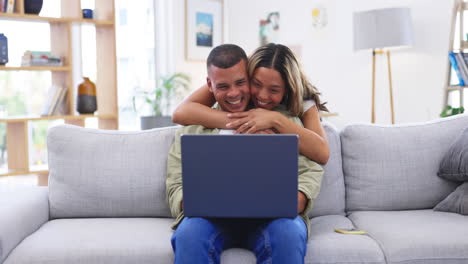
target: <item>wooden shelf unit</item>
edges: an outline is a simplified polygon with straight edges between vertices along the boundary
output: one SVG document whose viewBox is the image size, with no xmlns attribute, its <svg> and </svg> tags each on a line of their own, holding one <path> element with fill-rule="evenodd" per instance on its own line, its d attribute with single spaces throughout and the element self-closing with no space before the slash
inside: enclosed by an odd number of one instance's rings
<svg viewBox="0 0 468 264">
<path fill-rule="evenodd" d="M 68 66 L 7 66 L 0 66 L 0 71 L 59 71 L 68 72 L 70 71 L 70 67 Z"/>
<path fill-rule="evenodd" d="M 86 19 L 82 18 L 50 17 L 45 17 L 37 15 L 24 14 L 14 13 L 0 13 L 0 19 L 4 20 L 8 20 L 28 22 L 33 22 L 56 23 L 88 23 L 98 25 L 106 26 L 110 26 L 114 25 L 114 20 L 108 20 Z"/>
<path fill-rule="evenodd" d="M 6 124 L 6 150 L 8 154 L 8 168 L 0 172 L 0 176 L 7 176 L 29 174 L 48 174 L 47 165 L 37 168 L 29 164 L 29 121 L 52 120 L 62 119 L 66 123 L 84 127 L 86 118 L 98 118 L 98 128 L 105 129 L 118 129 L 117 83 L 115 21 L 114 0 L 95 0 L 95 9 L 99 15 L 99 19 L 82 19 L 81 0 L 61 0 L 61 17 L 43 17 L 38 15 L 24 14 L 24 0 L 15 0 L 14 13 L 0 13 L 0 20 L 6 20 L 22 22 L 49 23 L 50 27 L 50 40 L 51 46 L 50 51 L 54 54 L 64 57 L 66 65 L 57 67 L 48 67 L 36 66 L 26 67 L 5 65 L 0 67 L 0 71 L 51 71 L 52 84 L 68 88 L 68 95 L 69 115 L 57 116 L 20 116 L 0 118 L 0 124 Z M 82 81 L 74 79 L 74 73 L 82 71 L 74 64 L 74 60 L 79 61 L 83 58 L 75 57 L 73 50 L 81 46 L 76 43 L 72 43 L 72 24 L 90 24 L 95 25 L 96 33 L 96 78 L 95 82 L 97 91 L 98 110 L 95 115 L 81 115 L 76 112 L 75 96 L 77 88 L 73 85 Z M 10 42 L 15 36 L 8 36 Z"/>
<path fill-rule="evenodd" d="M 468 3 L 463 0 L 455 0 L 452 12 L 451 27 L 449 37 L 449 52 L 454 51 L 462 52 L 468 48 L 468 41 L 465 41 L 464 18 L 464 11 L 468 10 Z M 444 95 L 442 112 L 449 104 L 449 94 L 452 92 L 458 92 L 459 96 L 459 105 L 460 107 L 464 106 L 464 96 L 465 90 L 468 86 L 451 85 L 452 66 L 449 60 L 447 64 L 447 69 L 444 90 Z M 455 49 L 455 34 L 459 34 L 459 50 Z M 456 31 L 457 17 L 459 26 L 457 33 Z"/>
</svg>

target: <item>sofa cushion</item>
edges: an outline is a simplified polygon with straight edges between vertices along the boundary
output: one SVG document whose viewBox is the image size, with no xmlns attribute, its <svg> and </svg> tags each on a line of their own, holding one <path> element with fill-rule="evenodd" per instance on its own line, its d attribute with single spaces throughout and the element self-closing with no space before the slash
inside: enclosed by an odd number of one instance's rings
<svg viewBox="0 0 468 264">
<path fill-rule="evenodd" d="M 385 263 L 385 257 L 378 244 L 370 237 L 366 235 L 345 235 L 334 232 L 334 228 L 354 228 L 353 223 L 346 217 L 339 215 L 331 215 L 313 218 L 311 221 L 311 235 L 308 244 L 306 259 L 306 263 L 322 264 L 343 263 Z"/>
<path fill-rule="evenodd" d="M 330 154 L 329 160 L 324 167 L 324 174 L 322 179 L 321 188 L 318 196 L 314 202 L 313 208 L 309 214 L 309 217 L 313 217 L 327 215 L 345 215 L 345 194 L 343 174 L 341 154 L 341 144 L 339 134 L 334 126 L 327 122 L 323 122 L 323 126 L 325 130 L 329 144 Z"/>
<path fill-rule="evenodd" d="M 420 264 L 425 263 L 436 264 L 467 263 L 468 259 L 468 216 L 464 216 L 457 214 L 441 212 L 435 212 L 432 210 L 416 210 L 414 211 L 365 211 L 352 213 L 349 217 L 358 228 L 367 231 L 371 237 L 378 242 L 385 254 L 388 263 Z"/>
<path fill-rule="evenodd" d="M 232 248 L 226 250 L 222 252 L 221 257 L 221 261 L 219 261 L 223 264 L 255 264 L 256 262 L 256 258 L 254 253 L 246 249 L 238 248 Z"/>
<path fill-rule="evenodd" d="M 173 263 L 174 259 L 170 239 L 173 233 L 170 227 L 173 219 L 139 218 L 102 218 L 98 219 L 59 219 L 50 221 L 42 226 L 39 230 L 28 237 L 16 248 L 11 253 L 4 264 L 79 264 L 84 263 L 93 264 L 114 263 L 112 264 L 135 263 L 143 264 L 148 263 Z"/>
<path fill-rule="evenodd" d="M 461 182 L 468 181 L 468 127 L 452 142 L 450 147 L 447 152 L 444 156 L 441 162 L 439 167 L 438 176 L 448 180 Z"/>
<path fill-rule="evenodd" d="M 28 186 L 17 186 L 21 184 L 0 184 L 0 264 L 4 261 L 10 252 L 26 237 L 40 228 L 43 224 L 49 220 L 48 188 L 44 187 Z"/>
<path fill-rule="evenodd" d="M 165 199 L 165 185 L 167 154 L 172 143 L 176 127 L 130 132 L 90 129 L 69 125 L 62 125 L 49 129 L 47 141 L 49 157 L 49 191 L 50 213 L 51 218 L 80 217 L 134 217 L 151 216 L 170 217 L 170 212 Z"/>
<path fill-rule="evenodd" d="M 373 239 L 368 236 L 356 235 L 345 235 L 334 232 L 334 229 L 338 227 L 345 228 L 352 228 L 353 224 L 349 219 L 341 215 L 317 216 L 311 220 L 311 236 L 308 242 L 305 263 L 310 264 L 359 263 L 363 264 L 368 263 L 376 264 L 377 263 L 385 263 L 385 258 L 379 246 Z M 245 249 L 239 249 L 237 248 L 224 251 L 221 257 L 221 264 L 230 263 L 255 264 L 256 260 L 254 254 Z"/>
<path fill-rule="evenodd" d="M 172 220 L 164 218 L 83 218 L 81 219 L 59 219 L 50 221 L 45 224 L 37 231 L 28 237 L 10 253 L 4 264 L 48 264 L 77 263 L 97 264 L 110 263 L 114 264 L 125 263 L 137 263 L 141 264 L 150 263 L 168 264 L 174 262 L 170 239 L 173 233 L 170 227 Z M 308 244 L 307 254 L 305 263 L 385 263 L 383 255 L 377 244 L 367 236 L 343 235 L 333 232 L 335 227 L 353 227 L 352 223 L 345 216 L 329 216 L 317 217 L 312 220 L 312 234 Z M 235 248 L 224 251 L 221 256 L 221 263 L 252 264 L 256 262 L 254 254 L 246 249 Z"/>
<path fill-rule="evenodd" d="M 348 211 L 363 210 L 403 210 L 432 208 L 456 188 L 457 184 L 440 178 L 436 175 L 441 161 L 452 141 L 468 125 L 468 115 L 460 115 L 429 122 L 411 125 L 382 126 L 372 125 L 351 125 L 346 127 L 341 134 L 343 166 L 346 190 L 346 207 Z"/>
<path fill-rule="evenodd" d="M 434 207 L 434 211 L 442 211 L 456 213 L 464 215 L 468 215 L 468 182 L 465 182 L 449 195 L 441 202 Z"/>
</svg>

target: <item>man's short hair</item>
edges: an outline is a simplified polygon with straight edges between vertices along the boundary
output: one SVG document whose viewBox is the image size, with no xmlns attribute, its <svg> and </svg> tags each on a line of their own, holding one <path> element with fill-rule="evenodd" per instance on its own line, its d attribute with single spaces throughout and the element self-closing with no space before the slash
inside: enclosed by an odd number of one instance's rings
<svg viewBox="0 0 468 264">
<path fill-rule="evenodd" d="M 207 69 L 212 65 L 219 68 L 226 69 L 231 67 L 243 60 L 247 61 L 247 56 L 244 50 L 240 47 L 236 45 L 232 44 L 223 44 L 214 48 L 210 53 L 207 59 Z"/>
</svg>

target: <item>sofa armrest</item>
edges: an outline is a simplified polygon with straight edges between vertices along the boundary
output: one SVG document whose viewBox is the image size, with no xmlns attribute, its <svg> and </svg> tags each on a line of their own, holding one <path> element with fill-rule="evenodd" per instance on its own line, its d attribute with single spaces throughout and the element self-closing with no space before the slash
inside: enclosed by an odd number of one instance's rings
<svg viewBox="0 0 468 264">
<path fill-rule="evenodd" d="M 28 188 L 15 188 L 4 190 L 5 188 L 0 189 L 0 264 L 4 261 L 9 254 L 21 241 L 34 232 L 46 222 L 49 220 L 49 212 L 48 191 L 48 187 L 30 187 Z"/>
</svg>

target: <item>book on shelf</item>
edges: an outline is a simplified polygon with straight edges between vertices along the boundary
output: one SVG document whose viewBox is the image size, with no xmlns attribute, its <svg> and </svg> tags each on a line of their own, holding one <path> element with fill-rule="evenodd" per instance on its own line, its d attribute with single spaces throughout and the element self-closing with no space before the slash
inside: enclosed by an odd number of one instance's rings
<svg viewBox="0 0 468 264">
<path fill-rule="evenodd" d="M 4 12 L 9 13 L 13 13 L 14 11 L 15 0 L 5 0 L 4 3 Z"/>
<path fill-rule="evenodd" d="M 459 53 L 455 53 L 456 57 L 457 65 L 458 63 L 459 69 L 460 71 L 465 84 L 468 84 L 468 68 L 463 57 L 463 52 L 457 52 Z"/>
<path fill-rule="evenodd" d="M 62 89 L 57 101 L 52 110 L 52 115 L 56 116 L 57 115 L 67 115 L 68 113 L 68 103 L 67 98 L 68 94 L 68 90 L 69 89 L 66 88 Z"/>
<path fill-rule="evenodd" d="M 5 8 L 5 0 L 0 0 L 0 13 L 6 12 L 5 11 L 4 6 Z"/>
<path fill-rule="evenodd" d="M 46 51 L 25 51 L 22 57 L 21 66 L 25 67 L 34 66 L 63 66 L 63 58 L 59 56 L 55 55 L 50 52 Z"/>
<path fill-rule="evenodd" d="M 67 95 L 68 89 L 65 87 L 54 85 L 49 88 L 49 89 L 46 102 L 45 104 L 41 115 L 44 116 L 49 116 L 62 114 L 66 114 L 69 112 L 63 110 L 67 110 L 68 106 L 67 101 Z M 64 113 L 59 113 L 62 112 Z"/>
<path fill-rule="evenodd" d="M 465 82 L 463 78 L 462 73 L 460 70 L 459 66 L 457 63 L 456 55 L 453 51 L 449 52 L 449 59 L 452 66 L 457 76 L 459 81 L 459 85 L 461 86 L 465 86 Z"/>
</svg>

